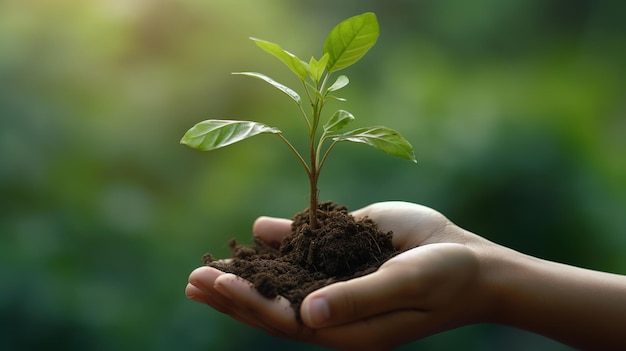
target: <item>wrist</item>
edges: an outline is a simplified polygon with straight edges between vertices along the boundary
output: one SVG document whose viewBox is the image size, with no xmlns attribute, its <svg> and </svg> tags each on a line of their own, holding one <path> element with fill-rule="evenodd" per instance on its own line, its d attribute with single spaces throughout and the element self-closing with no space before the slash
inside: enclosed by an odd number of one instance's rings
<svg viewBox="0 0 626 351">
<path fill-rule="evenodd" d="M 497 244 L 461 228 L 450 222 L 443 234 L 452 242 L 463 245 L 472 251 L 477 262 L 477 271 L 472 288 L 466 292 L 466 318 L 465 323 L 492 323 L 505 324 L 507 306 L 511 304 L 507 290 L 510 284 L 507 280 L 510 276 L 510 272 L 514 266 L 511 261 L 516 261 L 521 259 L 522 254 Z"/>
<path fill-rule="evenodd" d="M 512 271 L 519 269 L 524 258 L 523 254 L 492 242 L 470 232 L 466 232 L 467 242 L 464 244 L 469 247 L 475 254 L 477 258 L 479 266 L 478 285 L 478 297 L 475 303 L 479 306 L 477 310 L 477 322 L 486 323 L 492 323 L 510 325 L 510 321 L 507 318 L 511 303 L 511 297 L 510 290 L 512 285 L 509 279 L 513 276 L 518 275 Z"/>
</svg>

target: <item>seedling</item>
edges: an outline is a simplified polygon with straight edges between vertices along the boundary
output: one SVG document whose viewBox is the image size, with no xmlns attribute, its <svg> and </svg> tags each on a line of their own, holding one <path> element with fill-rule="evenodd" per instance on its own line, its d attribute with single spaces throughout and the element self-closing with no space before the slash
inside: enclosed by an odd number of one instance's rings
<svg viewBox="0 0 626 351">
<path fill-rule="evenodd" d="M 365 13 L 345 20 L 333 28 L 326 39 L 320 59 L 312 57 L 308 63 L 274 43 L 255 38 L 251 38 L 258 47 L 280 60 L 296 75 L 302 84 L 306 103 L 296 91 L 263 74 L 255 72 L 236 72 L 232 74 L 249 76 L 265 81 L 286 95 L 294 102 L 306 125 L 308 134 L 308 159 L 296 149 L 278 128 L 252 121 L 210 119 L 200 122 L 187 131 L 180 142 L 198 150 L 207 151 L 220 148 L 260 134 L 268 133 L 277 135 L 291 150 L 305 169 L 310 185 L 309 224 L 312 229 L 317 229 L 318 187 L 319 175 L 330 152 L 338 142 L 352 142 L 366 144 L 386 153 L 416 162 L 411 144 L 395 130 L 380 126 L 367 127 L 346 131 L 341 131 L 356 118 L 347 110 L 338 110 L 319 128 L 323 110 L 329 100 L 346 101 L 332 94 L 348 85 L 349 79 L 344 75 L 339 75 L 330 85 L 332 74 L 350 66 L 361 59 L 377 41 L 379 34 L 379 26 L 375 13 Z"/>
</svg>

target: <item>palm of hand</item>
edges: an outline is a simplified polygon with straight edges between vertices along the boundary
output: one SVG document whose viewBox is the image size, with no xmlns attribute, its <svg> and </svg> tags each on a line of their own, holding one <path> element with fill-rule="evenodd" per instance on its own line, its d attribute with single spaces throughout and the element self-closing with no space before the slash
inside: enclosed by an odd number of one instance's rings
<svg viewBox="0 0 626 351">
<path fill-rule="evenodd" d="M 463 245 L 463 231 L 434 210 L 418 205 L 399 202 L 387 202 L 375 204 L 354 212 L 355 217 L 367 216 L 376 221 L 382 230 L 392 230 L 394 245 L 404 252 L 384 263 L 375 273 L 359 278 L 334 284 L 313 292 L 304 301 L 301 312 L 305 326 L 298 323 L 288 301 L 281 297 L 271 300 L 262 297 L 244 280 L 208 267 L 201 267 L 191 273 L 186 291 L 188 296 L 242 322 L 265 331 L 272 335 L 339 349 L 385 349 L 471 321 L 476 315 L 473 305 L 467 302 L 477 290 L 478 263 L 473 251 Z M 267 242 L 277 241 L 289 232 L 289 221 L 261 218 L 255 223 L 254 234 Z"/>
</svg>

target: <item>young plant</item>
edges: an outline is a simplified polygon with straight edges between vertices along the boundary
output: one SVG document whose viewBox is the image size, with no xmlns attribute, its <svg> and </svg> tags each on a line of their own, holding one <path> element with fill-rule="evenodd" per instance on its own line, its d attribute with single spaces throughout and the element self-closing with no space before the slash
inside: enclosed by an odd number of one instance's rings
<svg viewBox="0 0 626 351">
<path fill-rule="evenodd" d="M 334 73 L 350 66 L 362 58 L 377 41 L 379 34 L 379 26 L 375 13 L 365 13 L 345 20 L 333 28 L 326 39 L 320 59 L 312 57 L 308 63 L 282 48 L 277 44 L 255 38 L 251 38 L 258 47 L 280 60 L 296 75 L 302 84 L 306 103 L 296 91 L 263 74 L 254 72 L 236 72 L 232 74 L 249 76 L 265 81 L 285 94 L 294 102 L 306 125 L 308 134 L 308 158 L 297 150 L 290 141 L 285 138 L 280 129 L 257 122 L 232 120 L 206 120 L 197 124 L 187 131 L 180 142 L 198 150 L 206 151 L 220 148 L 260 134 L 269 133 L 277 135 L 292 151 L 305 169 L 310 185 L 309 224 L 312 229 L 317 228 L 318 178 L 329 153 L 338 142 L 351 142 L 367 144 L 383 152 L 415 162 L 415 156 L 411 144 L 395 130 L 380 126 L 367 127 L 346 131 L 341 131 L 355 118 L 349 111 L 339 110 L 330 116 L 320 129 L 323 109 L 329 100 L 346 101 L 332 94 L 349 84 L 349 79 L 344 75 L 339 75 L 332 84 L 330 79 Z"/>
</svg>

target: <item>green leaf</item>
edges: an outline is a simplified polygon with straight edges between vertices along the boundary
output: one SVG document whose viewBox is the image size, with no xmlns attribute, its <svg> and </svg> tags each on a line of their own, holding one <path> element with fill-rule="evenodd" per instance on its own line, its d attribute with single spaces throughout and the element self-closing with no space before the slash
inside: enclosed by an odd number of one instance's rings
<svg viewBox="0 0 626 351">
<path fill-rule="evenodd" d="M 349 84 L 349 80 L 347 76 L 343 75 L 340 75 L 334 83 L 328 89 L 328 91 L 336 91 L 348 85 Z"/>
<path fill-rule="evenodd" d="M 363 57 L 366 53 L 377 41 L 379 34 L 379 26 L 375 13 L 368 12 L 357 16 L 346 19 L 333 28 L 327 38 L 323 48 L 323 53 L 328 53 L 330 57 L 327 68 L 327 72 L 333 72 L 347 67 L 353 64 Z"/>
<path fill-rule="evenodd" d="M 279 59 L 282 62 L 296 74 L 299 78 L 303 80 L 306 78 L 308 71 L 305 63 L 302 61 L 295 55 L 283 49 L 277 44 L 263 40 L 255 38 L 249 38 L 254 41 L 256 45 L 268 53 Z"/>
<path fill-rule="evenodd" d="M 391 155 L 403 158 L 411 161 L 416 162 L 412 145 L 396 131 L 385 127 L 375 126 L 356 129 L 334 137 L 333 140 L 340 141 L 346 141 L 358 143 L 363 143 L 372 146 L 377 149 Z"/>
<path fill-rule="evenodd" d="M 331 132 L 339 130 L 355 119 L 353 115 L 349 112 L 344 110 L 338 110 L 330 119 L 324 126 L 324 130 L 327 132 Z"/>
<path fill-rule="evenodd" d="M 202 151 L 208 151 L 220 148 L 243 140 L 259 134 L 266 133 L 281 134 L 280 130 L 276 128 L 270 127 L 264 124 L 250 121 L 218 120 L 205 120 L 197 124 L 187 131 L 180 141 L 180 143 Z"/>
<path fill-rule="evenodd" d="M 343 102 L 347 101 L 347 99 L 341 97 L 330 95 L 329 95 L 325 98 L 332 99 Z"/>
<path fill-rule="evenodd" d="M 314 57 L 311 57 L 309 64 L 309 67 L 310 73 L 312 77 L 315 82 L 319 82 L 326 68 L 327 63 L 329 59 L 329 55 L 328 54 L 324 54 L 318 62 Z"/>
<path fill-rule="evenodd" d="M 243 75 L 253 77 L 264 81 L 270 84 L 278 89 L 287 95 L 293 100 L 300 105 L 301 98 L 297 92 L 286 86 L 282 84 L 277 82 L 271 78 L 263 74 L 255 72 L 234 72 L 231 74 L 239 75 Z"/>
</svg>

